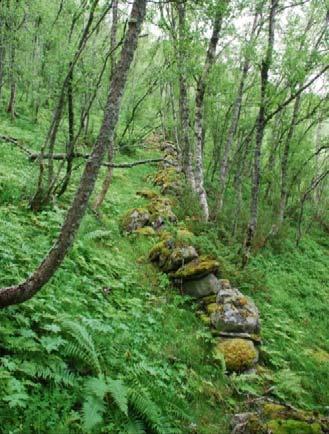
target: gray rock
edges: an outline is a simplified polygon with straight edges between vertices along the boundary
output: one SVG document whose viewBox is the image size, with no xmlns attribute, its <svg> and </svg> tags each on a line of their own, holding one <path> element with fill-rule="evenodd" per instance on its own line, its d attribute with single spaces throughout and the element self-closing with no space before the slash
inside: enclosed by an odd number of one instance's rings
<svg viewBox="0 0 329 434">
<path fill-rule="evenodd" d="M 193 246 L 187 246 L 183 247 L 176 247 L 170 255 L 166 263 L 165 265 L 164 263 L 163 271 L 167 272 L 174 271 L 178 270 L 181 266 L 189 262 L 198 257 L 198 254 L 196 250 Z"/>
<path fill-rule="evenodd" d="M 141 208 L 135 208 L 135 209 L 128 211 L 128 213 L 124 216 L 122 224 L 123 228 L 126 232 L 132 232 L 149 224 L 150 218 L 151 216 L 147 209 Z"/>
<path fill-rule="evenodd" d="M 184 281 L 182 286 L 183 288 L 183 292 L 187 295 L 189 295 L 196 298 L 200 298 L 215 294 L 220 290 L 220 285 L 218 280 L 214 274 L 210 274 L 200 279 L 196 280 L 192 280 Z"/>
<path fill-rule="evenodd" d="M 217 298 L 216 302 L 219 306 L 219 309 L 215 312 L 211 314 L 211 322 L 213 326 L 223 332 L 250 333 L 259 333 L 259 312 L 254 302 L 250 298 L 245 296 L 237 289 L 233 288 L 229 288 L 226 286 L 225 288 L 221 287 L 217 294 Z"/>
</svg>

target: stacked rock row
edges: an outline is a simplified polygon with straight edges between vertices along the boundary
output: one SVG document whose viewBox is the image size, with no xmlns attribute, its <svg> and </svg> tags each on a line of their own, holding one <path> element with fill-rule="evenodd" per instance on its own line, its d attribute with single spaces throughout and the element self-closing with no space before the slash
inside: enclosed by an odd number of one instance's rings
<svg viewBox="0 0 329 434">
<path fill-rule="evenodd" d="M 172 210 L 172 202 L 169 198 L 161 197 L 155 192 L 151 190 L 145 189 L 136 193 L 139 195 L 152 201 L 148 206 L 141 208 L 134 208 L 128 211 L 122 218 L 121 225 L 124 232 L 129 233 L 135 232 L 144 235 L 155 235 L 157 231 L 161 230 L 166 223 L 177 223 L 177 218 Z M 151 177 L 151 181 L 161 189 L 161 194 L 170 193 L 176 195 L 181 191 L 182 184 L 181 179 L 181 168 L 178 162 L 178 153 L 173 144 L 166 142 L 160 147 L 164 154 L 164 161 L 161 165 L 161 169 L 155 175 Z"/>
<path fill-rule="evenodd" d="M 134 208 L 128 211 L 122 218 L 121 225 L 124 232 L 129 233 L 136 232 L 145 235 L 154 235 L 158 230 L 162 229 L 166 222 L 173 223 L 177 223 L 177 218 L 172 209 L 171 200 L 164 197 L 160 197 L 154 192 L 148 190 L 144 190 L 136 193 L 151 200 L 150 204 L 143 208 Z"/>
<path fill-rule="evenodd" d="M 151 177 L 151 181 L 156 185 L 160 187 L 161 194 L 166 194 L 179 195 L 182 190 L 182 169 L 180 164 L 177 150 L 173 144 L 169 142 L 164 142 L 160 148 L 164 155 L 164 162 L 160 165 L 161 169 L 155 174 L 157 175 Z"/>
<path fill-rule="evenodd" d="M 232 288 L 228 280 L 219 280 L 217 277 L 219 266 L 217 261 L 207 256 L 199 256 L 194 246 L 169 238 L 155 245 L 149 255 L 149 259 L 158 266 L 161 270 L 169 275 L 175 285 L 181 289 L 182 293 L 197 299 L 203 309 L 201 316 L 202 320 L 210 326 L 217 340 L 215 353 L 222 355 L 226 363 L 227 370 L 239 372 L 253 368 L 258 360 L 258 353 L 257 346 L 260 342 L 259 334 L 259 314 L 257 308 L 251 299 L 243 295 L 238 289 Z"/>
</svg>

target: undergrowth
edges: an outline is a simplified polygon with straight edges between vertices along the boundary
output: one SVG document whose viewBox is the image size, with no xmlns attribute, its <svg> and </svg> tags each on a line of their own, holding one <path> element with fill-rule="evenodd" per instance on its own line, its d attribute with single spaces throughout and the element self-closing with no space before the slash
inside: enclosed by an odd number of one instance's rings
<svg viewBox="0 0 329 434">
<path fill-rule="evenodd" d="M 329 258 L 328 245 L 319 234 L 305 237 L 299 249 L 288 239 L 280 251 L 264 249 L 244 271 L 239 270 L 237 257 L 238 247 L 215 227 L 206 227 L 192 219 L 198 209 L 191 207 L 192 197 L 175 210 L 181 219 L 185 214 L 184 205 L 191 209 L 185 225 L 196 234 L 193 241 L 201 252 L 217 256 L 219 261 L 221 277 L 228 278 L 256 301 L 261 312 L 263 343 L 259 374 L 225 377 L 221 365 L 212 358 L 212 337 L 209 331 L 198 319 L 190 300 L 173 291 L 166 276 L 158 272 L 145 259 L 155 240 L 134 235 L 123 238 L 119 225 L 120 217 L 132 206 L 143 206 L 146 202 L 134 193 L 144 187 L 146 177 L 156 169 L 142 165 L 131 170 L 116 170 L 112 186 L 100 217 L 88 211 L 72 250 L 50 283 L 29 302 L 1 310 L 0 315 L 0 408 L 1 432 L 8 433 L 144 433 L 193 433 L 208 434 L 229 432 L 229 415 L 237 410 L 246 395 L 256 397 L 264 394 L 308 409 L 325 412 L 328 401 L 329 382 L 328 378 L 329 348 L 327 341 L 329 310 L 327 298 Z M 0 285 L 9 285 L 24 279 L 33 269 L 48 250 L 57 233 L 74 189 L 72 185 L 65 199 L 39 214 L 32 214 L 28 209 L 28 200 L 34 184 L 36 169 L 17 148 L 2 143 L 0 165 Z M 1 133 L 20 138 L 36 150 L 40 131 L 23 119 L 14 124 L 4 121 Z M 121 157 L 122 161 L 129 161 L 130 156 Z M 78 180 L 80 169 L 73 174 Z"/>
</svg>

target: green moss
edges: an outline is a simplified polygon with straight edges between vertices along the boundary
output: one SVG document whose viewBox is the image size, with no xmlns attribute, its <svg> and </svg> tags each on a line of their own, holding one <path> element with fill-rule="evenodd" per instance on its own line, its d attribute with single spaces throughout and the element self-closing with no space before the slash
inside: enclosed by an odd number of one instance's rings
<svg viewBox="0 0 329 434">
<path fill-rule="evenodd" d="M 150 226 L 146 226 L 146 227 L 136 229 L 134 232 L 140 235 L 149 236 L 154 236 L 156 235 L 156 231 L 151 227 Z"/>
<path fill-rule="evenodd" d="M 137 193 L 136 194 L 147 199 L 154 199 L 159 197 L 159 194 L 153 190 L 147 189 L 142 189 L 144 190 L 137 191 Z"/>
<path fill-rule="evenodd" d="M 149 254 L 149 259 L 153 262 L 159 261 L 158 260 L 160 256 L 165 257 L 169 257 L 172 249 L 170 244 L 174 241 L 168 240 L 163 240 L 156 244 L 151 250 Z"/>
<path fill-rule="evenodd" d="M 210 315 L 219 311 L 221 311 L 221 309 L 222 309 L 220 305 L 216 303 L 211 303 L 206 306 L 207 313 Z"/>
<path fill-rule="evenodd" d="M 215 348 L 215 353 L 219 353 L 223 354 L 226 365 L 227 370 L 231 372 L 241 372 L 245 370 L 249 369 L 253 367 L 258 356 L 257 352 L 252 342 L 244 339 L 237 338 L 235 339 L 227 339 L 219 341 Z"/>
<path fill-rule="evenodd" d="M 207 275 L 211 273 L 217 273 L 219 265 L 217 261 L 207 256 L 201 256 L 198 258 L 181 267 L 181 268 L 174 273 L 171 273 L 171 277 L 179 279 L 187 280 L 192 279 L 198 277 L 202 277 Z"/>
<path fill-rule="evenodd" d="M 268 428 L 273 434 L 319 434 L 323 433 L 320 423 L 312 423 L 308 424 L 307 422 L 289 419 L 287 420 L 273 420 L 266 424 Z"/>
<path fill-rule="evenodd" d="M 213 294 L 202 298 L 200 301 L 205 305 L 209 305 L 215 303 L 216 303 L 216 294 Z"/>
</svg>

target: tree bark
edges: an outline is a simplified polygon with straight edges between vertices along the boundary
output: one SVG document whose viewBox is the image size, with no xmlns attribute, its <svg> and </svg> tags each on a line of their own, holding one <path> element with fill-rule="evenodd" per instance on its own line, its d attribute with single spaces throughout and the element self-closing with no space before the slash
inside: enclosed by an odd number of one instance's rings
<svg viewBox="0 0 329 434">
<path fill-rule="evenodd" d="M 204 185 L 203 160 L 204 136 L 204 122 L 203 118 L 205 94 L 208 76 L 215 61 L 216 50 L 219 39 L 219 34 L 221 29 L 223 17 L 227 1 L 217 3 L 218 10 L 214 21 L 212 34 L 210 38 L 205 61 L 203 71 L 198 81 L 195 102 L 195 134 L 196 138 L 195 155 L 195 190 L 198 195 L 201 209 L 203 213 L 203 217 L 206 222 L 209 218 L 209 211 L 207 195 Z"/>
<path fill-rule="evenodd" d="M 115 66 L 114 49 L 117 44 L 118 17 L 118 0 L 114 0 L 112 3 L 112 22 L 110 39 L 111 47 L 111 51 L 113 51 L 111 58 L 111 76 L 114 72 Z M 109 166 L 100 192 L 96 198 L 92 209 L 96 210 L 100 208 L 105 199 L 107 193 L 112 182 L 113 174 L 113 168 Z M 111 163 L 113 160 L 115 153 L 114 147 L 115 145 L 114 134 L 109 144 L 108 157 L 108 161 Z"/>
<path fill-rule="evenodd" d="M 111 80 L 109 92 L 102 125 L 91 155 L 86 165 L 77 191 L 55 244 L 38 267 L 28 279 L 19 285 L 0 289 L 0 306 L 3 307 L 23 302 L 34 296 L 51 278 L 62 262 L 73 242 L 82 220 L 90 197 L 93 191 L 102 161 L 113 135 L 118 118 L 121 100 L 130 66 L 137 46 L 138 38 L 145 15 L 146 9 L 146 0 L 135 0 L 132 7 L 128 28 L 119 62 Z"/>
<path fill-rule="evenodd" d="M 224 147 L 222 159 L 219 172 L 219 190 L 216 198 L 215 209 L 216 218 L 220 214 L 223 207 L 224 194 L 226 189 L 227 181 L 229 170 L 229 156 L 239 122 L 241 110 L 243 94 L 246 80 L 250 65 L 250 55 L 246 53 L 244 60 L 238 89 L 234 103 L 230 125 Z M 251 33 L 249 39 L 248 45 L 254 40 L 254 36 L 257 28 L 258 18 L 258 13 L 255 13 Z"/>
<path fill-rule="evenodd" d="M 9 74 L 10 86 L 10 95 L 8 104 L 7 108 L 7 112 L 10 114 L 11 120 L 15 120 L 16 116 L 15 110 L 16 96 L 16 84 L 14 68 L 15 68 L 15 48 L 12 44 L 10 51 L 10 70 Z"/>
<path fill-rule="evenodd" d="M 253 171 L 249 221 L 244 242 L 242 263 L 243 267 L 248 261 L 257 227 L 258 219 L 258 206 L 260 190 L 261 170 L 261 166 L 262 146 L 265 128 L 267 123 L 266 114 L 268 101 L 267 100 L 268 77 L 273 55 L 274 39 L 275 23 L 276 13 L 279 2 L 278 0 L 271 0 L 271 5 L 269 17 L 268 43 L 265 57 L 263 60 L 261 68 L 261 89 L 259 110 L 256 125 L 256 140 L 254 154 Z"/>
<path fill-rule="evenodd" d="M 42 160 L 40 160 L 40 164 L 39 173 L 36 191 L 30 202 L 30 206 L 33 211 L 39 211 L 50 199 L 53 192 L 55 182 L 54 177 L 54 166 L 52 156 L 54 152 L 55 145 L 57 134 L 62 117 L 62 113 L 65 105 L 65 93 L 75 66 L 79 59 L 92 32 L 90 31 L 94 17 L 95 10 L 99 1 L 100 0 L 94 0 L 90 10 L 86 26 L 85 27 L 80 38 L 77 49 L 70 64 L 59 93 L 58 101 L 54 110 L 52 121 L 48 130 L 47 135 L 41 150 L 41 154 L 44 154 L 48 147 L 48 171 L 47 175 L 46 186 L 44 186 L 44 164 Z"/>
<path fill-rule="evenodd" d="M 66 173 L 64 178 L 59 192 L 58 193 L 58 197 L 65 193 L 71 177 L 73 167 L 74 153 L 74 113 L 73 90 L 73 71 L 72 69 L 69 79 L 67 87 L 67 92 L 68 114 L 68 124 L 69 130 L 67 147 L 66 152 L 67 165 L 66 168 Z"/>
<path fill-rule="evenodd" d="M 188 102 L 187 79 L 185 71 L 186 55 L 186 5 L 182 2 L 177 2 L 178 20 L 178 41 L 177 54 L 179 89 L 179 109 L 180 123 L 183 160 L 183 170 L 192 190 L 195 190 L 195 182 L 193 168 L 192 147 L 189 136 L 189 109 Z"/>
<path fill-rule="evenodd" d="M 281 178 L 280 199 L 279 210 L 278 214 L 277 231 L 283 223 L 285 215 L 287 201 L 288 195 L 288 167 L 289 159 L 290 147 L 294 132 L 296 124 L 298 114 L 300 106 L 300 94 L 296 99 L 294 105 L 292 117 L 290 125 L 284 147 L 283 154 L 281 162 Z"/>
</svg>

